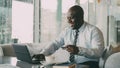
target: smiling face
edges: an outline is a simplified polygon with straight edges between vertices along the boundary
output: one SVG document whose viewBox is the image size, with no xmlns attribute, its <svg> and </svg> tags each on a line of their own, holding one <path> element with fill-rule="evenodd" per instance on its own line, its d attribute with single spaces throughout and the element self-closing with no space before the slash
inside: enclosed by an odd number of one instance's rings
<svg viewBox="0 0 120 68">
<path fill-rule="evenodd" d="M 73 29 L 79 29 L 83 23 L 83 14 L 80 13 L 80 8 L 79 10 L 80 6 L 77 6 L 77 8 L 75 7 L 71 7 L 68 12 L 67 14 L 67 18 L 68 22 L 71 26 Z"/>
<path fill-rule="evenodd" d="M 77 25 L 80 21 L 80 18 L 77 17 L 76 13 L 75 13 L 72 11 L 68 11 L 67 18 L 68 22 L 74 30 L 75 28 L 76 30 Z"/>
</svg>

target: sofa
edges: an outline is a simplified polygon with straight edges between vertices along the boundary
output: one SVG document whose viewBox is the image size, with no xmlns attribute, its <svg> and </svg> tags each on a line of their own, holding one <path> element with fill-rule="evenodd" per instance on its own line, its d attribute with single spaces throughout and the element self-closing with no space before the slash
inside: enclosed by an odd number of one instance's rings
<svg viewBox="0 0 120 68">
<path fill-rule="evenodd" d="M 32 57 L 33 54 L 37 54 L 41 51 L 40 50 L 45 46 L 42 44 L 37 44 L 27 43 L 16 43 L 22 45 L 27 45 L 29 51 Z M 12 44 L 0 44 L 1 49 L 3 53 L 3 56 L 7 56 L 16 57 L 16 55 L 13 48 Z M 44 46 L 40 46 L 41 45 L 42 45 Z"/>
<path fill-rule="evenodd" d="M 100 60 L 99 64 L 100 68 L 119 68 L 120 66 L 120 45 L 116 47 L 114 47 L 110 46 L 106 48 L 104 52 L 106 52 L 104 54 L 100 59 Z M 14 50 L 11 44 L 4 44 L 0 45 L 0 46 L 3 51 L 3 56 L 9 56 L 16 57 Z M 41 49 L 45 46 L 38 46 L 41 44 L 25 44 L 28 45 L 28 48 L 32 56 L 32 54 L 38 54 L 40 52 L 40 48 Z M 47 58 L 49 57 L 46 58 L 50 60 L 51 58 L 51 57 Z M 52 56 L 52 59 L 56 57 L 55 55 L 54 57 Z M 117 67 L 113 67 L 112 64 L 115 66 Z M 48 62 L 54 61 L 52 60 Z M 57 53 L 56 55 L 58 55 Z"/>
<path fill-rule="evenodd" d="M 3 56 L 10 56 L 15 57 L 16 56 L 13 48 L 11 44 L 1 44 L 0 47 L 1 47 L 3 51 L 1 52 L 3 52 Z"/>
</svg>

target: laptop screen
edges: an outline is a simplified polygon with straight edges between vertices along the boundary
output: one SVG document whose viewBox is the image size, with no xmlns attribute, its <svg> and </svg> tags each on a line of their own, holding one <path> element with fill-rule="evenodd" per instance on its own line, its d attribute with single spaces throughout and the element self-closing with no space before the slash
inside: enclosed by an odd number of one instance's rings
<svg viewBox="0 0 120 68">
<path fill-rule="evenodd" d="M 23 61 L 31 63 L 38 63 L 38 61 L 34 62 L 36 61 L 32 61 L 32 57 L 31 57 L 28 49 L 26 45 L 20 44 L 13 44 L 13 46 L 17 59 Z M 40 63 L 40 62 L 39 61 L 39 63 Z"/>
</svg>

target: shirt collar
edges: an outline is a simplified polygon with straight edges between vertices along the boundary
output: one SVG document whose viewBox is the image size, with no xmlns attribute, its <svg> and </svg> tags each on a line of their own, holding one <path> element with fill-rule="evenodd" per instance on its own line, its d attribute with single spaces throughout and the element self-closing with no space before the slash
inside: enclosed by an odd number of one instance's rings
<svg viewBox="0 0 120 68">
<path fill-rule="evenodd" d="M 85 27 L 86 23 L 85 21 L 82 26 L 79 28 L 79 32 L 83 31 Z"/>
<path fill-rule="evenodd" d="M 79 32 L 80 32 L 84 30 L 86 23 L 85 21 L 79 29 L 78 28 Z M 69 28 L 74 31 L 76 30 L 73 30 L 70 26 Z"/>
</svg>

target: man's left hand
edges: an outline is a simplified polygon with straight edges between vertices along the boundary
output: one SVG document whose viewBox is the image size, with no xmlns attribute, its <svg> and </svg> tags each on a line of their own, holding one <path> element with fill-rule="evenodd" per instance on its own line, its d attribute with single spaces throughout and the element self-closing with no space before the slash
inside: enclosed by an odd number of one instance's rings
<svg viewBox="0 0 120 68">
<path fill-rule="evenodd" d="M 78 47 L 77 47 L 74 45 L 67 45 L 65 48 L 66 50 L 72 54 L 78 54 L 79 50 Z"/>
</svg>

